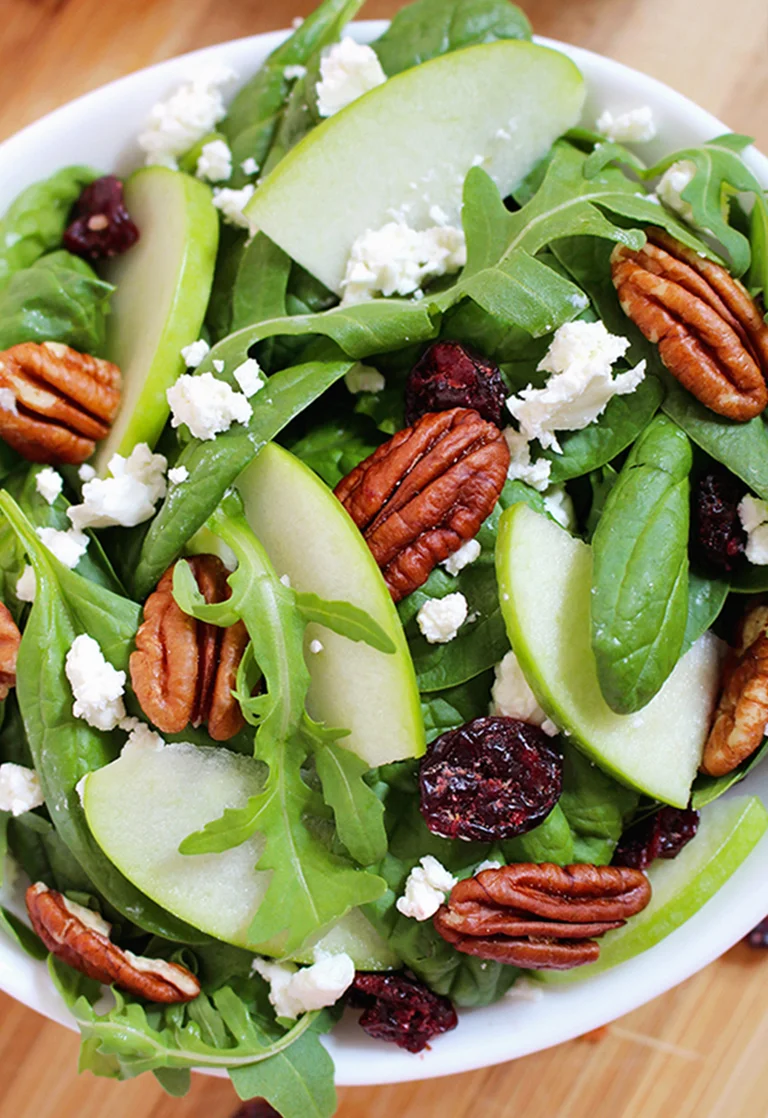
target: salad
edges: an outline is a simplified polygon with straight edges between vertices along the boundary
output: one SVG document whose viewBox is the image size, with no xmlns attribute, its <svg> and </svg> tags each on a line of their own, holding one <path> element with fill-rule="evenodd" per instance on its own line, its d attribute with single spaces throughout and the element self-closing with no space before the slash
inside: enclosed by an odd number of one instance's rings
<svg viewBox="0 0 768 1118">
<path fill-rule="evenodd" d="M 81 1067 L 119 1079 L 151 1071 L 170 1094 L 184 1094 L 193 1068 L 226 1069 L 241 1098 L 265 1097 L 284 1118 L 334 1114 L 333 1064 L 321 1041 L 348 1006 L 369 1037 L 419 1053 L 457 1025 L 462 1009 L 594 974 L 651 947 L 695 912 L 744 860 L 768 828 L 768 813 L 754 795 L 723 795 L 763 759 L 768 708 L 768 325 L 768 204 L 743 155 L 750 138 L 728 134 L 646 165 L 657 122 L 645 105 L 584 120 L 584 79 L 566 55 L 533 43 L 527 18 L 506 0 L 416 0 L 369 46 L 346 36 L 358 0 L 325 0 L 250 77 L 200 68 L 153 108 L 137 140 L 137 168 L 123 181 L 106 168 L 66 167 L 23 191 L 0 220 L 0 882 L 0 930 L 47 967 L 83 1035 Z"/>
</svg>

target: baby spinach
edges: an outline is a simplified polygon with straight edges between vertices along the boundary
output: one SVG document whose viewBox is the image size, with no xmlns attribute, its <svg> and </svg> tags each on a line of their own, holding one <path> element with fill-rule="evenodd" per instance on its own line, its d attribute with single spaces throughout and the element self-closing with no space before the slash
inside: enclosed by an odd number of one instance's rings
<svg viewBox="0 0 768 1118">
<path fill-rule="evenodd" d="M 443 733 L 459 727 L 465 723 L 488 713 L 494 676 L 493 670 L 489 668 L 464 683 L 440 691 L 423 693 L 421 699 L 421 708 L 428 744 Z"/>
<path fill-rule="evenodd" d="M 563 752 L 563 790 L 559 804 L 573 834 L 573 862 L 604 864 L 611 862 L 613 851 L 627 822 L 637 806 L 639 799 L 638 793 L 619 784 L 576 749 L 566 746 Z"/>
<path fill-rule="evenodd" d="M 4 905 L 0 904 L 0 930 L 26 952 L 34 958 L 41 960 L 47 957 L 47 950 L 35 934 Z M 10 813 L 0 811 L 0 899 L 2 896 L 6 859 L 9 854 L 8 829 L 11 818 Z"/>
<path fill-rule="evenodd" d="M 697 811 L 712 802 L 742 780 L 760 764 L 768 753 L 768 739 L 765 739 L 757 751 L 740 764 L 737 768 L 721 777 L 713 777 L 700 773 L 695 779 L 692 790 L 691 806 Z"/>
<path fill-rule="evenodd" d="M 501 849 L 506 862 L 554 863 L 560 865 L 568 865 L 575 861 L 574 839 L 569 822 L 559 802 L 543 822 L 527 833 L 501 843 Z"/>
<path fill-rule="evenodd" d="M 593 560 L 591 607 L 592 643 L 601 691 L 609 707 L 624 715 L 643 708 L 659 690 L 679 659 L 688 613 L 688 583 L 689 475 L 692 463 L 691 445 L 683 431 L 663 415 L 656 418 L 635 443 L 607 500 L 592 542 Z"/>
<path fill-rule="evenodd" d="M 333 489 L 357 464 L 376 450 L 381 440 L 372 437 L 371 422 L 352 416 L 341 417 L 313 427 L 299 440 L 288 445 L 291 452 L 307 464 Z"/>
<path fill-rule="evenodd" d="M 707 577 L 689 569 L 688 578 L 688 610 L 684 637 L 680 655 L 682 656 L 714 623 L 724 606 L 730 589 L 728 580 Z"/>
<path fill-rule="evenodd" d="M 232 293 L 232 313 L 230 331 L 237 331 L 252 324 L 285 315 L 286 292 L 291 269 L 291 261 L 287 254 L 260 231 L 246 246 L 241 257 Z"/>
</svg>

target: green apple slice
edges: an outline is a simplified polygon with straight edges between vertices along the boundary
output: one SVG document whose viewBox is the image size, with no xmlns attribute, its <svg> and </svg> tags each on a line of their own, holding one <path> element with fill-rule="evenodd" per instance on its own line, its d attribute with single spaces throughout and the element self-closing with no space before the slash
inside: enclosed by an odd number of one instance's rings
<svg viewBox="0 0 768 1118">
<path fill-rule="evenodd" d="M 459 224 L 463 180 L 470 167 L 479 163 L 493 178 L 505 197 L 547 152 L 556 138 L 578 121 L 585 97 L 584 81 L 575 64 L 559 52 L 524 41 L 503 40 L 447 54 L 396 75 L 314 129 L 272 170 L 245 210 L 249 220 L 328 287 L 338 292 L 353 241 L 366 230 L 380 228 L 397 216 L 416 229 L 435 225 L 433 206 L 439 207 L 453 225 Z"/>
<path fill-rule="evenodd" d="M 541 972 L 539 977 L 552 982 L 572 981 L 598 973 L 637 955 L 658 943 L 698 911 L 730 877 L 755 847 L 768 828 L 768 812 L 756 797 L 736 797 L 721 800 L 703 810 L 697 835 L 673 860 L 658 860 L 649 867 L 648 876 L 652 889 L 652 897 L 647 907 L 623 927 L 609 933 L 600 940 L 600 956 L 596 963 L 567 972 Z"/>
<path fill-rule="evenodd" d="M 344 600 L 369 612 L 397 646 L 394 654 L 386 654 L 336 634 L 317 624 L 307 626 L 306 656 L 312 679 L 307 706 L 312 717 L 351 732 L 339 741 L 373 766 L 422 755 L 426 744 L 415 673 L 399 617 L 382 576 L 361 534 L 332 492 L 304 463 L 276 444 L 269 443 L 236 482 L 244 501 L 246 517 L 280 575 L 288 575 L 294 588 L 331 600 Z M 320 641 L 323 651 L 311 652 L 313 641 Z"/>
<path fill-rule="evenodd" d="M 140 231 L 140 241 L 126 253 L 107 263 L 104 277 L 116 286 L 107 332 L 107 355 L 123 373 L 123 394 L 120 410 L 109 436 L 99 445 L 93 465 L 103 474 L 113 453 L 128 455 L 135 445 L 143 441 L 154 447 L 169 414 L 165 391 L 185 369 L 180 349 L 199 338 L 212 284 L 218 241 L 218 214 L 213 206 L 210 188 L 196 178 L 161 167 L 148 167 L 135 172 L 125 184 L 125 204 Z"/>
<path fill-rule="evenodd" d="M 686 807 L 709 727 L 719 674 L 719 658 L 716 638 L 706 633 L 679 662 L 661 690 L 647 706 L 633 715 L 619 716 L 608 707 L 601 694 L 590 639 L 591 549 L 547 518 L 518 503 L 502 513 L 497 542 L 496 559 L 502 611 L 510 640 L 527 680 L 544 710 L 572 741 L 614 777 L 656 799 L 681 808 Z"/>
</svg>

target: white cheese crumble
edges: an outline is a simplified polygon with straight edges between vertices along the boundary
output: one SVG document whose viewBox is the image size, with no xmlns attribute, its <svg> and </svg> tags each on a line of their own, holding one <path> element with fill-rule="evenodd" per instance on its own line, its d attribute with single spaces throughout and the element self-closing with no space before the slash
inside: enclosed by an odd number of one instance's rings
<svg viewBox="0 0 768 1118">
<path fill-rule="evenodd" d="M 94 467 L 86 463 L 79 467 L 78 472 L 78 477 L 82 482 L 86 482 L 96 477 L 96 471 Z"/>
<path fill-rule="evenodd" d="M 295 64 L 286 66 L 283 71 L 283 75 L 286 81 L 292 81 L 299 80 L 305 77 L 308 69 L 303 65 L 299 64 Z"/>
<path fill-rule="evenodd" d="M 309 645 L 309 649 L 310 653 L 314 654 L 318 654 L 324 650 L 324 647 L 321 641 L 313 638 Z"/>
<path fill-rule="evenodd" d="M 467 601 L 463 593 L 455 592 L 441 598 L 428 599 L 420 608 L 416 618 L 420 630 L 428 643 L 448 643 L 456 637 L 459 629 L 466 619 L 468 610 Z"/>
<path fill-rule="evenodd" d="M 180 352 L 185 364 L 186 368 L 197 368 L 202 362 L 210 351 L 210 345 L 203 339 L 199 339 L 181 348 Z"/>
<path fill-rule="evenodd" d="M 227 66 L 205 68 L 188 82 L 180 86 L 169 98 L 154 105 L 149 114 L 145 130 L 138 137 L 138 144 L 146 154 L 146 163 L 162 165 L 176 170 L 178 166 L 177 159 L 202 139 L 226 114 L 222 91 L 236 76 Z"/>
<path fill-rule="evenodd" d="M 250 398 L 263 388 L 266 383 L 259 364 L 254 358 L 248 358 L 233 371 L 233 376 L 244 396 Z"/>
<path fill-rule="evenodd" d="M 404 895 L 397 900 L 396 909 L 405 916 L 420 921 L 430 919 L 438 910 L 456 883 L 456 879 L 434 856 L 428 855 L 420 858 L 420 865 L 412 869 L 406 881 Z"/>
<path fill-rule="evenodd" d="M 349 370 L 344 379 L 347 390 L 352 394 L 357 394 L 365 392 L 372 393 L 378 393 L 385 387 L 386 381 L 382 374 L 374 368 L 359 362 Z"/>
<path fill-rule="evenodd" d="M 419 293 L 425 281 L 458 271 L 466 262 L 466 244 L 463 230 L 449 226 L 435 226 L 418 232 L 403 222 L 390 222 L 376 230 L 367 230 L 356 239 L 351 249 L 342 286 L 344 292 L 342 305 L 351 305 L 369 300 L 378 295 L 390 296 L 395 295 L 405 296 Z"/>
<path fill-rule="evenodd" d="M 291 580 L 289 575 L 286 573 L 279 577 L 279 581 L 287 588 L 291 588 Z"/>
<path fill-rule="evenodd" d="M 491 693 L 490 715 L 513 718 L 539 726 L 549 736 L 556 736 L 559 732 L 557 727 L 547 716 L 539 704 L 524 675 L 514 652 L 510 650 L 495 668 L 495 679 Z"/>
<path fill-rule="evenodd" d="M 225 222 L 238 227 L 250 228 L 250 224 L 243 211 L 255 192 L 255 185 L 247 184 L 240 189 L 226 188 L 215 188 L 213 195 L 213 204 L 220 212 Z"/>
<path fill-rule="evenodd" d="M 256 174 L 259 170 L 259 165 L 254 157 L 248 157 L 241 162 L 240 167 L 243 173 L 247 175 L 251 175 Z"/>
<path fill-rule="evenodd" d="M 36 476 L 35 481 L 35 486 L 37 491 L 46 501 L 49 505 L 53 504 L 62 491 L 63 485 L 63 478 L 56 470 L 49 466 L 42 469 Z"/>
<path fill-rule="evenodd" d="M 507 475 L 510 480 L 519 480 L 539 491 L 543 491 L 548 488 L 552 465 L 548 459 L 540 458 L 535 463 L 531 462 L 530 444 L 527 438 L 512 427 L 508 427 L 503 430 L 503 434 L 509 448 L 511 457 Z"/>
<path fill-rule="evenodd" d="M 125 691 L 126 673 L 115 669 L 105 658 L 99 645 L 93 637 L 83 634 L 76 637 L 66 656 L 65 672 L 71 687 L 75 701 L 72 709 L 75 717 L 81 718 L 94 728 L 105 731 L 113 730 L 126 716 L 123 697 Z"/>
<path fill-rule="evenodd" d="M 252 969 L 270 984 L 269 999 L 278 1017 L 293 1019 L 304 1013 L 334 1005 L 354 981 L 355 967 L 349 955 L 341 953 L 334 955 L 323 955 L 312 966 L 297 968 L 291 963 L 281 963 L 261 958 L 254 958 Z"/>
<path fill-rule="evenodd" d="M 182 466 L 174 467 L 168 470 L 168 481 L 171 483 L 176 485 L 181 484 L 189 479 L 189 471 L 183 464 Z"/>
<path fill-rule="evenodd" d="M 70 569 L 74 569 L 82 558 L 88 548 L 89 538 L 78 528 L 74 527 L 67 530 L 61 530 L 45 527 L 36 529 L 36 533 L 42 542 L 49 550 L 62 564 Z"/>
<path fill-rule="evenodd" d="M 38 774 L 34 770 L 12 762 L 0 763 L 0 811 L 9 812 L 15 817 L 43 805 L 44 799 Z"/>
<path fill-rule="evenodd" d="M 28 563 L 24 568 L 15 585 L 15 593 L 18 601 L 33 603 L 35 599 L 36 591 L 36 577 L 33 569 Z"/>
<path fill-rule="evenodd" d="M 677 214 L 690 224 L 696 224 L 691 203 L 682 199 L 681 195 L 693 179 L 697 171 L 696 164 L 690 160 L 681 160 L 672 164 L 662 176 L 656 188 L 655 194 L 668 208 Z"/>
<path fill-rule="evenodd" d="M 0 389 L 0 410 L 6 411 L 17 416 L 18 412 L 16 397 L 12 389 L 2 386 Z"/>
<path fill-rule="evenodd" d="M 214 183 L 225 181 L 230 178 L 232 171 L 232 153 L 226 141 L 217 138 L 203 145 L 196 167 L 196 177 Z"/>
<path fill-rule="evenodd" d="M 529 386 L 506 401 L 509 410 L 519 423 L 521 432 L 527 440 L 538 439 L 542 447 L 562 452 L 555 431 L 583 429 L 600 416 L 614 395 L 625 395 L 634 391 L 645 377 L 645 361 L 641 361 L 635 368 L 613 377 L 612 364 L 625 354 L 630 344 L 628 339 L 609 333 L 602 322 L 573 321 L 565 324 L 557 330 L 548 351 L 536 368 L 552 373 L 545 386 L 539 389 Z"/>
<path fill-rule="evenodd" d="M 596 125 L 596 130 L 609 140 L 620 144 L 648 142 L 657 136 L 657 128 L 652 109 L 648 105 L 615 114 L 609 109 L 604 110 L 598 119 Z"/>
<path fill-rule="evenodd" d="M 68 508 L 68 516 L 76 529 L 116 526 L 131 527 L 148 520 L 154 513 L 155 503 L 165 496 L 167 460 L 163 455 L 153 453 L 145 442 L 136 445 L 128 458 L 115 453 L 107 465 L 112 476 L 104 479 L 96 478 L 83 484 L 82 503 Z"/>
<path fill-rule="evenodd" d="M 749 495 L 742 499 L 738 507 L 738 513 L 742 526 L 747 534 L 746 556 L 749 561 L 756 565 L 768 565 L 768 502 L 753 496 Z"/>
<path fill-rule="evenodd" d="M 576 517 L 573 502 L 563 485 L 554 485 L 544 493 L 543 502 L 546 510 L 552 518 L 562 527 L 569 531 L 573 531 L 576 526 Z"/>
<path fill-rule="evenodd" d="M 226 382 L 218 379 L 210 373 L 204 373 L 198 376 L 184 374 L 167 390 L 166 394 L 172 415 L 171 424 L 175 428 L 185 423 L 193 436 L 203 440 L 212 440 L 218 433 L 228 430 L 234 421 L 245 425 L 252 417 L 252 407 L 244 395 L 236 391 Z"/>
<path fill-rule="evenodd" d="M 121 756 L 129 756 L 142 753 L 159 751 L 165 747 L 165 740 L 145 723 L 134 717 L 126 717 L 120 721 L 119 726 L 128 733 L 128 738 L 121 751 Z"/>
<path fill-rule="evenodd" d="M 481 553 L 481 546 L 476 539 L 471 539 L 467 541 L 456 551 L 445 560 L 441 564 L 449 575 L 456 576 L 463 569 L 467 566 L 475 562 Z"/>
<path fill-rule="evenodd" d="M 369 46 L 359 44 L 349 37 L 345 37 L 339 42 L 334 44 L 324 53 L 320 63 L 320 80 L 316 86 L 317 108 L 320 116 L 329 117 L 345 107 L 367 92 L 385 82 L 386 77 L 375 51 Z"/>
</svg>

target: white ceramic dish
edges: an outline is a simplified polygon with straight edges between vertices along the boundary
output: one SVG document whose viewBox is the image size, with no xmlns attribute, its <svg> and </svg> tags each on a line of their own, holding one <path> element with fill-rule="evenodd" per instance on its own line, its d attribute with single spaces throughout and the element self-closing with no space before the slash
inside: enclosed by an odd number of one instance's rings
<svg viewBox="0 0 768 1118">
<path fill-rule="evenodd" d="M 339 1085 L 377 1084 L 448 1075 L 513 1059 L 581 1035 L 641 1005 L 686 979 L 733 945 L 768 912 L 768 835 L 739 870 L 697 915 L 656 947 L 608 972 L 565 989 L 547 989 L 539 1001 L 505 1000 L 488 1008 L 462 1012 L 459 1028 L 436 1041 L 431 1050 L 417 1057 L 367 1038 L 352 1020 L 343 1022 L 326 1043 L 335 1061 Z M 284 37 L 285 32 L 275 32 L 215 46 L 174 59 L 115 82 L 64 106 L 0 145 L 0 213 L 23 187 L 69 163 L 91 163 L 106 170 L 128 171 L 140 161 L 135 138 L 150 107 L 203 64 L 225 63 L 246 80 Z M 716 118 L 656 80 L 588 51 L 543 40 L 572 57 L 586 77 L 589 93 L 583 122 L 591 125 L 605 106 L 615 111 L 649 104 L 659 125 L 658 138 L 641 149 L 649 162 L 675 149 L 698 143 L 728 129 Z M 33 962 L 6 940 L 0 940 L 0 989 L 50 1018 L 73 1028 L 73 1024 L 49 982 L 45 965 Z M 760 795 L 768 803 L 768 764 L 738 790 Z M 746 160 L 768 188 L 768 159 L 752 150 Z M 356 24 L 355 37 L 369 41 L 386 27 L 380 21 Z"/>
</svg>

